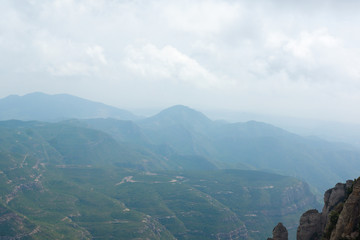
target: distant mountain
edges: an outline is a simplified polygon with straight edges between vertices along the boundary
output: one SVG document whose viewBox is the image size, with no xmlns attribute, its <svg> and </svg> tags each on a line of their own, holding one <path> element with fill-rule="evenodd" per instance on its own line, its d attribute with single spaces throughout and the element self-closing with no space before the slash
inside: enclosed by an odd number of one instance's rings
<svg viewBox="0 0 360 240">
<path fill-rule="evenodd" d="M 155 144 L 166 144 L 181 154 L 188 155 L 200 155 L 211 159 L 212 157 L 213 149 L 211 141 L 208 136 L 208 132 L 219 124 L 209 119 L 202 113 L 185 106 L 177 105 L 164 110 L 154 116 L 140 120 L 136 122 L 150 141 Z"/>
<path fill-rule="evenodd" d="M 139 152 L 157 159 L 166 165 L 161 165 L 167 169 L 176 169 L 180 166 L 189 169 L 211 169 L 215 168 L 226 169 L 230 168 L 267 171 L 294 176 L 306 181 L 322 192 L 335 182 L 354 176 L 360 175 L 360 169 L 354 168 L 360 161 L 360 154 L 359 150 L 349 145 L 329 142 L 316 138 L 302 137 L 266 123 L 251 121 L 243 123 L 231 123 L 212 121 L 203 114 L 188 107 L 179 105 L 164 110 L 154 116 L 136 121 L 125 121 L 113 119 L 93 119 L 83 120 L 76 123 L 84 127 L 93 128 L 105 132 L 118 141 L 130 145 Z"/>
<path fill-rule="evenodd" d="M 134 157 L 127 157 L 122 159 L 133 159 L 133 161 L 124 161 L 119 164 L 124 167 L 139 167 L 147 169 L 202 169 L 231 168 L 268 171 L 297 177 L 307 181 L 319 190 L 323 191 L 334 183 L 350 177 L 360 175 L 360 169 L 352 167 L 360 163 L 360 154 L 359 150 L 345 144 L 332 143 L 315 138 L 306 138 L 265 123 L 251 121 L 243 123 L 232 123 L 213 121 L 200 112 L 185 106 L 179 105 L 168 108 L 149 118 L 125 121 L 124 119 L 133 119 L 137 118 L 130 113 L 122 110 L 68 95 L 48 95 L 40 93 L 33 93 L 22 97 L 12 96 L 0 100 L 0 119 L 8 118 L 49 120 L 72 119 L 76 118 L 81 120 L 66 120 L 63 124 L 86 128 L 91 128 L 112 136 L 109 142 L 109 149 L 121 148 L 123 152 L 132 153 Z M 53 139 L 51 143 L 60 149 L 67 147 L 65 141 L 60 144 Z M 89 160 L 96 156 L 89 146 Z M 78 136 L 68 137 L 70 143 L 72 138 L 80 140 Z M 61 139 L 67 139 L 65 134 Z"/>
<path fill-rule="evenodd" d="M 145 128 L 150 128 L 155 130 L 158 129 L 170 127 L 177 125 L 185 127 L 190 129 L 194 131 L 201 131 L 214 124 L 212 120 L 211 120 L 202 113 L 186 106 L 181 105 L 177 105 L 166 109 L 155 115 L 151 117 L 139 121 L 140 125 Z"/>
<path fill-rule="evenodd" d="M 262 170 L 272 171 L 304 179 L 321 191 L 325 190 L 332 183 L 341 181 L 352 176 L 360 175 L 360 169 L 352 167 L 360 164 L 360 152 L 355 148 L 349 145 L 328 142 L 320 139 L 302 137 L 267 124 L 255 122 L 248 122 L 246 123 L 240 123 L 224 125 L 217 129 L 215 134 L 210 137 L 213 139 L 213 146 L 217 151 L 214 156 L 224 164 L 224 167 L 235 167 L 240 163 Z"/>
<path fill-rule="evenodd" d="M 82 119 L 89 118 L 105 118 L 109 117 L 118 119 L 129 120 L 134 120 L 139 118 L 130 112 L 100 103 L 91 101 L 70 95 L 66 94 L 62 94 L 50 95 L 37 92 L 38 93 L 33 93 L 22 96 L 12 95 L 2 99 L 0 99 L 0 120 L 8 120 L 12 119 L 25 120 L 54 121 L 76 118 Z"/>
<path fill-rule="evenodd" d="M 360 163 L 360 154 L 359 150 L 349 145 L 328 142 L 317 138 L 305 138 L 268 124 L 254 121 L 242 123 L 229 123 L 212 121 L 199 112 L 183 106 L 177 106 L 166 109 L 154 116 L 137 122 L 147 138 L 155 144 L 166 144 L 176 151 L 184 155 L 190 154 L 203 156 L 213 162 L 218 168 L 261 169 L 291 175 L 306 180 L 321 191 L 325 190 L 329 185 L 355 175 L 360 175 L 360 170 L 352 167 Z"/>
</svg>

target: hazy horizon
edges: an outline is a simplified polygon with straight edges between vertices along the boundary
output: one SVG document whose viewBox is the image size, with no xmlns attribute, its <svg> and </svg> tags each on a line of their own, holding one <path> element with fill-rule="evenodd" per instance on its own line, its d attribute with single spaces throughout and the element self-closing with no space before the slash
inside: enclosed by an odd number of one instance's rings
<svg viewBox="0 0 360 240">
<path fill-rule="evenodd" d="M 1 15 L 0 20 L 1 80 L 0 99 L 12 94 L 22 95 L 33 92 L 42 92 L 50 94 L 66 93 L 132 111 L 143 109 L 159 110 L 174 105 L 181 104 L 203 111 L 225 111 L 235 113 L 247 113 L 271 116 L 353 123 L 360 123 L 360 112 L 355 110 L 355 106 L 360 104 L 360 50 L 358 46 L 360 35 L 357 30 L 360 20 L 356 10 L 360 5 L 357 1 L 338 2 L 334 1 L 221 1 L 217 0 L 203 1 L 83 1 L 26 1 L 18 2 L 6 0 L 0 3 Z"/>
<path fill-rule="evenodd" d="M 360 106 L 360 1 L 316 0 L 196 0 L 0 0 L 0 239 L 224 239 L 277 239 L 277 234 L 281 239 L 336 238 L 359 238 L 360 200 L 360 112 L 356 106 Z"/>
</svg>

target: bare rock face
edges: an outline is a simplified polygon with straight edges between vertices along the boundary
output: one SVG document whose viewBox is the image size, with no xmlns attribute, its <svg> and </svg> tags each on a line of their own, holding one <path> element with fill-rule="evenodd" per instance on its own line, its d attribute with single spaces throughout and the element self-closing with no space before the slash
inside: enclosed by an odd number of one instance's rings
<svg viewBox="0 0 360 240">
<path fill-rule="evenodd" d="M 322 212 L 323 215 L 326 216 L 330 213 L 337 204 L 345 200 L 347 191 L 347 184 L 339 183 L 337 183 L 334 188 L 332 188 L 326 191 L 324 195 L 324 206 Z"/>
<path fill-rule="evenodd" d="M 337 221 L 335 229 L 332 232 L 330 240 L 347 239 L 359 239 L 360 233 L 360 180 L 358 179 L 352 187 L 352 192 L 349 196 L 345 203 Z"/>
<path fill-rule="evenodd" d="M 272 240 L 288 240 L 288 232 L 284 225 L 282 223 L 278 223 L 278 224 L 273 230 L 273 236 Z"/>
<path fill-rule="evenodd" d="M 322 214 L 317 211 L 319 210 L 313 209 L 309 210 L 302 215 L 300 219 L 300 224 L 297 230 L 297 240 L 317 240 L 321 239 L 322 231 L 323 231 L 322 227 L 322 223 L 321 218 L 322 220 Z"/>
</svg>

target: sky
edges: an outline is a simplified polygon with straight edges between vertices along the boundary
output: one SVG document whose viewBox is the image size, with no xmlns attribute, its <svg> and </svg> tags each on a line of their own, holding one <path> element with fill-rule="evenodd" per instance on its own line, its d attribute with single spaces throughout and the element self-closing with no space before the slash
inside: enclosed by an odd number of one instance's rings
<svg viewBox="0 0 360 240">
<path fill-rule="evenodd" d="M 66 93 L 126 109 L 162 109 L 179 103 L 198 109 L 218 109 L 230 111 L 247 112 L 325 120 L 360 123 L 360 53 L 360 30 L 360 1 L 324 1 L 260 0 L 254 1 L 216 0 L 198 1 L 184 0 L 48 0 L 1 0 L 0 5 L 0 98 L 13 94 L 22 95 L 33 92 L 42 92 L 50 94 Z"/>
</svg>

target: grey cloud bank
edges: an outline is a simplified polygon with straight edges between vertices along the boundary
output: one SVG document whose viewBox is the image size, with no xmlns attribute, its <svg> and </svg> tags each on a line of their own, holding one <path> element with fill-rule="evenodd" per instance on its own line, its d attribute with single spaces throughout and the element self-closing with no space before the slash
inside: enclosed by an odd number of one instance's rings
<svg viewBox="0 0 360 240">
<path fill-rule="evenodd" d="M 360 8 L 358 1 L 193 1 L 80 1 L 15 1 L 5 0 L 0 2 L 0 98 L 12 94 L 24 94 L 35 91 L 51 93 L 67 93 L 127 109 L 138 108 L 161 108 L 176 104 L 182 104 L 201 109 L 221 109 L 308 118 L 360 123 L 360 112 L 356 109 L 360 102 L 360 34 L 358 30 L 360 20 L 356 10 Z"/>
</svg>

